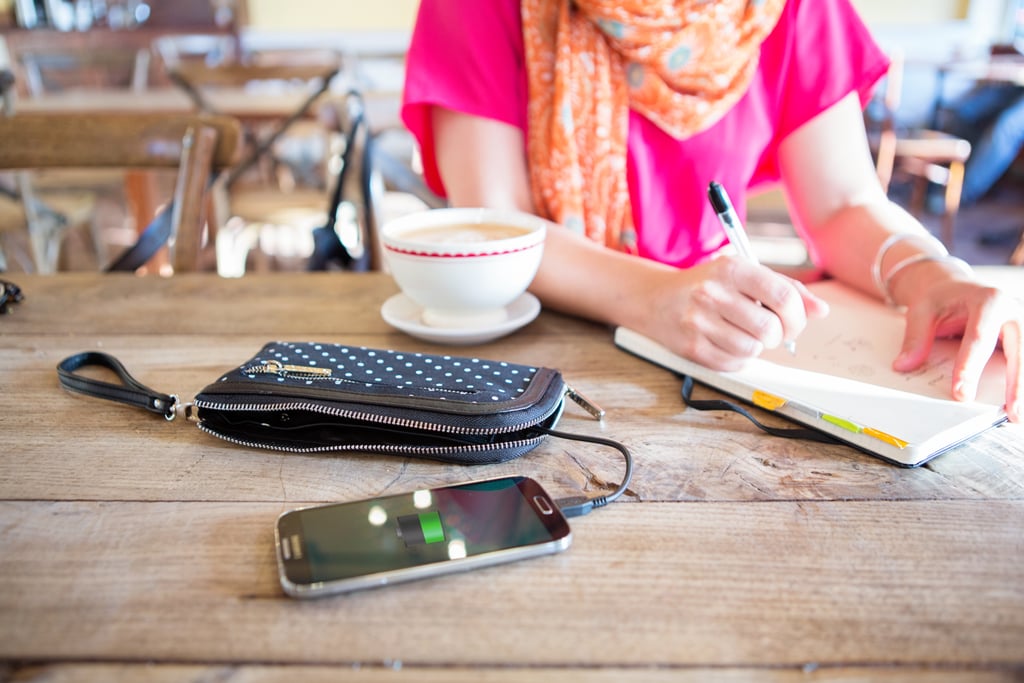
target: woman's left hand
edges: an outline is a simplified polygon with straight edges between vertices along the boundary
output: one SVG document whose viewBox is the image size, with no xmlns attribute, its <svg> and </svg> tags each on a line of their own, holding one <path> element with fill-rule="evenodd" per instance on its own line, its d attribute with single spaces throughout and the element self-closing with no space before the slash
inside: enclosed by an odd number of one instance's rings
<svg viewBox="0 0 1024 683">
<path fill-rule="evenodd" d="M 1024 388 L 1024 303 L 1002 290 L 968 280 L 943 278 L 904 297 L 906 305 L 906 330 L 901 351 L 893 363 L 894 369 L 901 372 L 911 371 L 921 366 L 928 357 L 935 338 L 960 336 L 961 344 L 953 369 L 952 396 L 958 400 L 970 401 L 975 399 L 981 375 L 991 356 L 1001 351 L 1006 359 L 1006 376 L 1005 409 L 1011 422 L 1024 422 L 1021 392 Z"/>
</svg>

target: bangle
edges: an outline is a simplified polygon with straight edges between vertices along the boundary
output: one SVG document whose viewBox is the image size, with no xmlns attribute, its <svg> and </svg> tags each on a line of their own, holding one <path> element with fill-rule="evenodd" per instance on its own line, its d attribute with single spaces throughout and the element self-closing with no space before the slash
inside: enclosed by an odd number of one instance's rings
<svg viewBox="0 0 1024 683">
<path fill-rule="evenodd" d="M 889 300 L 886 283 L 882 274 L 883 261 L 889 250 L 898 243 L 904 241 L 912 239 L 919 239 L 937 247 L 943 257 L 948 256 L 948 252 L 943 244 L 929 233 L 909 232 L 891 234 L 882 244 L 875 256 L 872 269 L 872 274 L 876 287 L 885 298 Z M 888 279 L 892 279 L 890 274 Z"/>
<path fill-rule="evenodd" d="M 917 253 L 897 263 L 889 272 L 882 284 L 882 292 L 887 304 L 894 307 L 897 306 L 891 295 L 890 284 L 897 274 L 907 268 L 915 264 L 923 262 L 936 262 L 947 263 L 955 266 L 968 275 L 974 274 L 971 266 L 961 259 L 947 254 L 938 256 L 921 253 Z"/>
</svg>

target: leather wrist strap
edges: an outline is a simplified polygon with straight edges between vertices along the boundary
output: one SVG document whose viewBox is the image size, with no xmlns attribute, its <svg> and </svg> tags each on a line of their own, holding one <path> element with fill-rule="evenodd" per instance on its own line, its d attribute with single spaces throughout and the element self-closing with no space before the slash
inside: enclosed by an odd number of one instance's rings
<svg viewBox="0 0 1024 683">
<path fill-rule="evenodd" d="M 175 416 L 176 396 L 158 392 L 136 380 L 118 360 L 108 354 L 100 352 L 82 352 L 64 359 L 57 367 L 59 381 L 65 389 L 93 397 L 118 402 L 159 414 L 170 420 Z M 115 384 L 77 374 L 78 369 L 89 366 L 106 368 L 113 371 L 122 384 Z"/>
</svg>

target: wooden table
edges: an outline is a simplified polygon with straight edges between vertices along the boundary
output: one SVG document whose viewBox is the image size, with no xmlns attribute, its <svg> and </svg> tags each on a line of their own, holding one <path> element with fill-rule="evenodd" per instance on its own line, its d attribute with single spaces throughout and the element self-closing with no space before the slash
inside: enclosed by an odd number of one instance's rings
<svg viewBox="0 0 1024 683">
<path fill-rule="evenodd" d="M 603 427 L 572 404 L 560 427 L 620 439 L 634 450 L 637 474 L 622 501 L 573 521 L 575 544 L 564 554 L 309 603 L 284 598 L 277 580 L 272 542 L 274 518 L 286 509 L 506 474 L 533 475 L 556 497 L 605 491 L 622 475 L 621 456 L 605 448 L 550 439 L 519 461 L 473 468 L 381 456 L 304 456 L 245 450 L 141 411 L 67 393 L 58 387 L 54 366 L 69 353 L 98 348 L 120 357 L 141 381 L 187 397 L 273 339 L 329 341 L 417 351 L 441 349 L 388 328 L 377 309 L 396 289 L 387 275 L 276 274 L 227 280 L 201 274 L 162 279 L 121 275 L 65 274 L 19 278 L 27 299 L 0 320 L 0 653 L 9 674 L 51 680 L 255 680 L 578 681 L 819 681 L 823 680 L 1020 681 L 1024 660 L 1024 429 L 999 427 L 916 470 L 901 469 L 842 446 L 802 443 L 763 436 L 741 417 L 683 410 L 675 377 L 613 348 L 608 328 L 547 312 L 514 335 L 460 353 L 556 367 L 609 413 Z"/>
</svg>

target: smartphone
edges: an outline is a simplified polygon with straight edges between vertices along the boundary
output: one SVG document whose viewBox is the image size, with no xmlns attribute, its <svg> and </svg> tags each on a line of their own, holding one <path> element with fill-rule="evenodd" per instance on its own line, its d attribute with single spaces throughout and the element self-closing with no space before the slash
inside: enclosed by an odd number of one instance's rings
<svg viewBox="0 0 1024 683">
<path fill-rule="evenodd" d="M 284 512 L 277 520 L 275 537 L 278 567 L 283 590 L 292 597 L 316 597 L 412 580 L 558 552 L 570 546 L 571 534 L 568 522 L 552 499 L 534 479 L 517 476 L 462 484 L 352 502 L 305 508 Z"/>
</svg>

